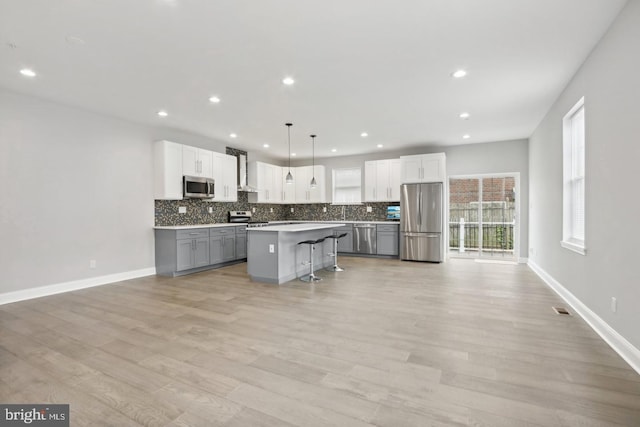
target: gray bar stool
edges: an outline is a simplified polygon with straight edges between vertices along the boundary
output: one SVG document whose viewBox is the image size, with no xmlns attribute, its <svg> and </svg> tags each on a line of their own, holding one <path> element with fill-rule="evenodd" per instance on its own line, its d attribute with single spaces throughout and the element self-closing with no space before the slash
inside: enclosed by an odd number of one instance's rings
<svg viewBox="0 0 640 427">
<path fill-rule="evenodd" d="M 324 242 L 325 238 L 314 240 L 307 240 L 299 242 L 297 245 L 308 244 L 310 248 L 310 259 L 309 263 L 310 267 L 310 271 L 308 275 L 300 277 L 300 280 L 307 282 L 321 281 L 322 279 L 314 274 L 314 253 L 316 244 Z"/>
<path fill-rule="evenodd" d="M 326 268 L 326 270 L 336 272 L 340 272 L 345 270 L 341 268 L 337 264 L 338 258 L 338 240 L 343 237 L 347 236 L 347 233 L 341 233 L 343 234 L 326 236 L 325 239 L 333 239 L 333 253 L 326 254 L 334 258 L 334 265 L 330 267 Z"/>
</svg>

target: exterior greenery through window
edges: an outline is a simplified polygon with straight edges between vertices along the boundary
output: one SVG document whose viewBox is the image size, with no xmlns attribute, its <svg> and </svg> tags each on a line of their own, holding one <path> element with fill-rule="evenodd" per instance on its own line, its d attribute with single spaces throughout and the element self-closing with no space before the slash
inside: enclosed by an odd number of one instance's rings
<svg viewBox="0 0 640 427">
<path fill-rule="evenodd" d="M 584 98 L 581 98 L 578 102 L 567 114 L 563 120 L 563 233 L 561 245 L 566 248 L 582 254 L 586 254 L 585 237 L 585 113 Z"/>
</svg>

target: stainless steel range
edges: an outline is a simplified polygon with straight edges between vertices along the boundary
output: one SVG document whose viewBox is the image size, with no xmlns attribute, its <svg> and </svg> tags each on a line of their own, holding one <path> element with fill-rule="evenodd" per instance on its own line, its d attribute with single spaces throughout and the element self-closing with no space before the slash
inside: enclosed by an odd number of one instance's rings
<svg viewBox="0 0 640 427">
<path fill-rule="evenodd" d="M 229 223 L 246 223 L 248 227 L 260 227 L 268 225 L 268 222 L 264 221 L 252 221 L 252 211 L 229 211 Z"/>
</svg>

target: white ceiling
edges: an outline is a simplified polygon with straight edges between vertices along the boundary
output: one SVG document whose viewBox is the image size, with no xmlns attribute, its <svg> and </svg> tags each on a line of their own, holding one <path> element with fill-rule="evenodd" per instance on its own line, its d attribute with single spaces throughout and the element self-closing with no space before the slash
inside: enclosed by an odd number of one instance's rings
<svg viewBox="0 0 640 427">
<path fill-rule="evenodd" d="M 149 0 L 0 0 L 0 86 L 146 124 L 167 126 L 205 135 L 248 150 L 267 150 L 268 156 L 284 158 L 287 154 L 285 122 L 292 121 L 292 148 L 302 157 L 311 155 L 309 134 L 317 132 L 316 153 L 318 157 L 356 154 L 378 150 L 376 144 L 384 144 L 384 150 L 425 145 L 452 145 L 529 137 L 558 95 L 627 1 L 621 0 Z M 25 66 L 39 73 L 36 78 L 26 78 L 18 73 Z M 469 71 L 464 79 L 454 79 L 449 75 L 460 67 Z M 287 74 L 297 80 L 293 86 L 284 86 L 281 81 Z M 213 106 L 207 98 L 217 94 L 223 101 Z M 463 110 L 472 114 L 468 121 L 457 117 Z M 170 114 L 165 119 L 155 115 L 162 108 Z M 228 138 L 231 131 L 239 134 L 237 139 Z M 364 130 L 370 137 L 359 137 Z"/>
</svg>

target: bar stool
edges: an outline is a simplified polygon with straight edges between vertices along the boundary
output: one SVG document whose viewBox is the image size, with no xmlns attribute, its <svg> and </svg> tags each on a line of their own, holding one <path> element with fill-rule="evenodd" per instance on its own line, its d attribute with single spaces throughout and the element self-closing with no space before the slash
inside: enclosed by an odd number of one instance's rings
<svg viewBox="0 0 640 427">
<path fill-rule="evenodd" d="M 316 244 L 324 242 L 325 238 L 314 240 L 307 240 L 299 242 L 297 245 L 308 244 L 310 248 L 310 259 L 309 263 L 310 267 L 310 271 L 308 275 L 300 277 L 300 280 L 307 282 L 321 281 L 322 279 L 314 274 L 314 253 Z"/>
<path fill-rule="evenodd" d="M 333 253 L 328 253 L 327 255 L 334 258 L 334 265 L 330 267 L 326 268 L 326 270 L 336 272 L 340 272 L 345 270 L 341 268 L 337 264 L 338 256 L 338 240 L 343 237 L 347 236 L 347 233 L 343 233 L 338 235 L 330 235 L 325 237 L 325 239 L 333 239 Z"/>
</svg>

